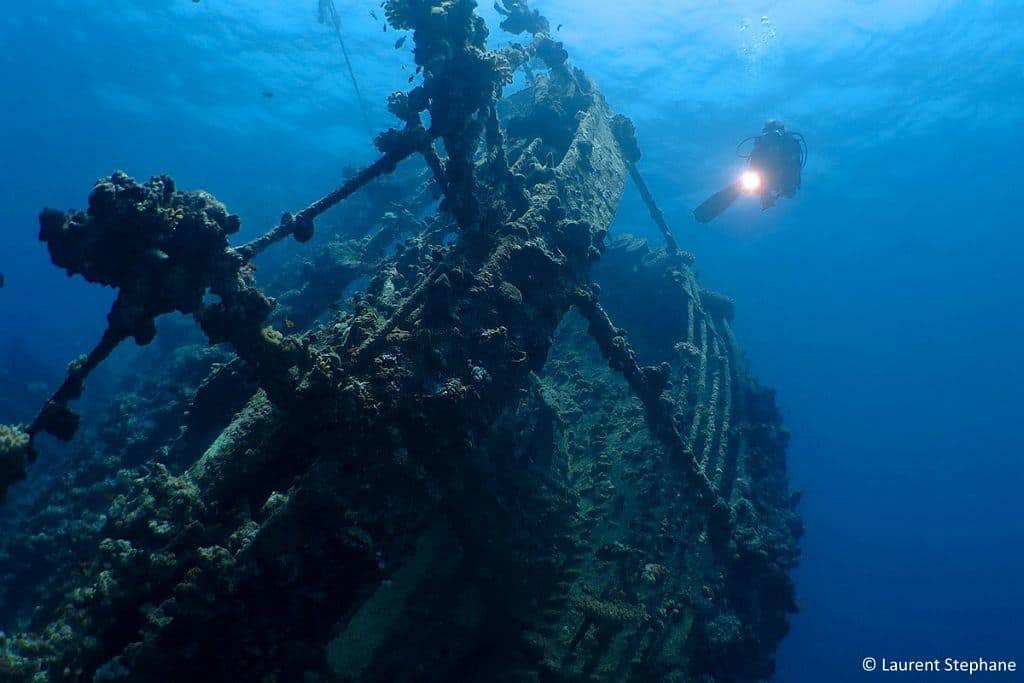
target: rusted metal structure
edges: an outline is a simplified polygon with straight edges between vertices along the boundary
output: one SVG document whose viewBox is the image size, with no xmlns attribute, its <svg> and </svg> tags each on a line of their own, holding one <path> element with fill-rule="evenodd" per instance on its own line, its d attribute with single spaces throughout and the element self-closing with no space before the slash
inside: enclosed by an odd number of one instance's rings
<svg viewBox="0 0 1024 683">
<path fill-rule="evenodd" d="M 120 290 L 107 333 L 88 360 L 72 365 L 68 379 L 25 433 L 11 429 L 0 473 L 15 481 L 35 457 L 27 437 L 45 431 L 70 439 L 79 425 L 68 404 L 81 395 L 85 377 L 122 340 L 152 341 L 156 316 L 173 310 L 193 316 L 212 345 L 227 341 L 237 355 L 199 383 L 177 436 L 116 493 L 81 572 L 58 582 L 65 596 L 37 612 L 22 634 L 0 641 L 0 671 L 11 681 L 591 681 L 757 681 L 767 679 L 794 600 L 788 572 L 796 561 L 799 527 L 785 475 L 785 435 L 770 394 L 750 378 L 730 330 L 731 302 L 702 288 L 635 168 L 640 155 L 628 121 L 613 113 L 599 91 L 548 34 L 547 21 L 519 0 L 505 0 L 503 27 L 530 40 L 499 52 L 485 49 L 486 29 L 471 0 L 388 0 L 388 21 L 413 32 L 423 84 L 389 101 L 402 126 L 377 137 L 380 160 L 252 243 L 228 246 L 238 221 L 210 195 L 178 191 L 167 177 L 140 184 L 119 173 L 97 184 L 87 213 L 43 213 L 41 235 L 59 266 Z M 418 154 L 429 171 L 425 188 L 408 188 L 408 203 L 338 251 L 279 307 L 257 287 L 250 260 L 283 238 L 310 239 L 316 217 Z M 629 175 L 634 176 L 668 240 L 664 250 L 606 237 Z M 328 303 L 362 275 L 370 279 L 348 311 L 322 317 Z M 546 67 L 528 88 L 502 99 L 514 71 L 532 60 Z M 423 220 L 415 216 L 434 192 L 443 197 L 438 213 Z"/>
</svg>

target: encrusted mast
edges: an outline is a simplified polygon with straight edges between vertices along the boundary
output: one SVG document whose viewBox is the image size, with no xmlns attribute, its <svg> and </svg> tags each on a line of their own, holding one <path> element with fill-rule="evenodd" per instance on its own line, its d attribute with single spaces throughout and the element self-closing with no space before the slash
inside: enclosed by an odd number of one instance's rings
<svg viewBox="0 0 1024 683">
<path fill-rule="evenodd" d="M 597 89 L 548 34 L 548 22 L 520 0 L 499 4 L 503 29 L 532 39 L 495 52 L 485 49 L 487 30 L 472 0 L 387 0 L 390 25 L 412 31 L 422 84 L 388 101 L 401 126 L 376 137 L 380 159 L 248 245 L 229 246 L 239 220 L 206 193 L 179 191 L 166 176 L 141 184 L 118 172 L 96 184 L 85 213 L 43 212 L 40 233 L 57 266 L 119 290 L 104 336 L 91 354 L 71 365 L 67 379 L 26 430 L 0 429 L 0 485 L 7 489 L 35 457 L 30 439 L 42 431 L 70 440 L 80 422 L 67 404 L 81 395 L 86 377 L 124 340 L 152 341 L 156 316 L 175 311 L 193 316 L 211 344 L 228 342 L 240 359 L 220 367 L 199 387 L 192 404 L 200 407 L 235 398 L 216 439 L 188 458 L 199 409 L 165 456 L 182 462 L 179 474 L 154 461 L 111 501 L 95 553 L 52 608 L 36 614 L 25 634 L 0 642 L 0 671 L 14 681 L 617 680 L 763 681 L 794 604 L 789 579 L 799 528 L 783 473 L 785 438 L 770 396 L 747 378 L 729 328 L 730 302 L 700 288 L 635 166 L 640 154 L 629 121 L 612 113 Z M 433 185 L 383 222 L 379 233 L 345 247 L 353 256 L 301 289 L 330 289 L 288 307 L 307 325 L 360 274 L 373 275 L 349 313 L 299 333 L 278 333 L 274 301 L 256 287 L 251 259 L 283 238 L 311 239 L 316 218 L 414 155 L 422 156 Z M 604 245 L 627 175 L 632 176 L 666 238 L 666 250 L 655 254 L 630 242 Z M 609 302 L 622 301 L 626 291 L 665 306 L 663 320 L 637 317 L 635 305 L 602 307 L 594 277 L 602 271 Z M 535 59 L 547 69 L 524 92 L 501 98 L 515 71 Z M 582 314 L 596 349 L 621 379 L 595 368 L 592 357 L 559 350 L 590 345 L 572 308 Z M 610 317 L 618 308 L 641 332 L 634 347 Z M 434 191 L 444 196 L 438 214 L 421 222 L 415 212 Z M 602 427 L 589 414 L 604 400 L 624 411 Z M 587 382 L 601 382 L 609 394 L 572 395 Z M 616 458 L 608 441 L 621 436 L 629 457 Z M 391 255 L 386 245 L 407 238 Z"/>
</svg>

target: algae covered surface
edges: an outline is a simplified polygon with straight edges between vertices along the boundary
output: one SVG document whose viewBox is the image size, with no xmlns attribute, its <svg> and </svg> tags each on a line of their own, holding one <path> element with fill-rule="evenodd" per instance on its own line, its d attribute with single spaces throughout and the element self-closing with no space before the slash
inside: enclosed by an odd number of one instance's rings
<svg viewBox="0 0 1024 683">
<path fill-rule="evenodd" d="M 184 188 L 168 174 L 146 180 L 113 170 L 81 195 L 83 210 L 42 210 L 38 231 L 55 267 L 115 293 L 100 337 L 16 425 L 0 427 L 0 482 L 7 499 L 0 521 L 0 679 L 20 683 L 50 681 L 766 681 L 797 603 L 792 579 L 802 527 L 785 468 L 788 439 L 772 392 L 754 379 L 733 332 L 734 302 L 704 287 L 637 167 L 642 154 L 633 122 L 612 108 L 539 11 L 520 0 L 504 0 L 491 27 L 471 0 L 387 0 L 380 20 L 411 39 L 415 68 L 406 88 L 387 97 L 388 125 L 372 139 L 374 157 L 265 231 L 243 230 L 242 218 L 211 191 Z M 636 186 L 658 231 L 656 240 L 638 239 L 615 217 L 628 182 Z M 344 41 L 333 3 L 320 3 L 320 15 Z M 509 35 L 501 48 L 487 40 L 497 30 Z"/>
</svg>

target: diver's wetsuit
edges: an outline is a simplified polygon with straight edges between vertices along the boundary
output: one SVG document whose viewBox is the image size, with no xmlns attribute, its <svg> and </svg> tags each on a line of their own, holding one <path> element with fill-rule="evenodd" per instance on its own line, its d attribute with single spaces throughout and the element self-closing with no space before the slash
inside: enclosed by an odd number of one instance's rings
<svg viewBox="0 0 1024 683">
<path fill-rule="evenodd" d="M 763 188 L 760 202 L 765 209 L 775 204 L 777 196 L 793 197 L 800 186 L 801 167 L 803 154 L 800 144 L 794 136 L 783 129 L 768 130 L 756 139 L 750 157 L 750 166 L 762 174 Z"/>
</svg>

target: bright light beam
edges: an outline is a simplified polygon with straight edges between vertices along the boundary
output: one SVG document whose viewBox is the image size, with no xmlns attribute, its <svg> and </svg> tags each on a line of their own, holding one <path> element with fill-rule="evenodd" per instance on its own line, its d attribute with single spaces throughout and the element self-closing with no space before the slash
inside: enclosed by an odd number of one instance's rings
<svg viewBox="0 0 1024 683">
<path fill-rule="evenodd" d="M 747 170 L 741 176 L 740 181 L 742 189 L 746 192 L 753 193 L 761 189 L 762 181 L 761 175 L 757 171 Z"/>
</svg>

